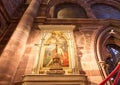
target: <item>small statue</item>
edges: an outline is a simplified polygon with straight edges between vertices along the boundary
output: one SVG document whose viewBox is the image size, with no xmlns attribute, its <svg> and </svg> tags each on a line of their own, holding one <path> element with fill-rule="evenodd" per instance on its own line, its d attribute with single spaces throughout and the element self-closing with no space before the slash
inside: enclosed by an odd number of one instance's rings
<svg viewBox="0 0 120 85">
<path fill-rule="evenodd" d="M 53 59 L 51 67 L 47 73 L 48 74 L 64 74 L 65 72 L 62 67 L 61 65 L 60 56 L 58 53 Z"/>
<path fill-rule="evenodd" d="M 50 69 L 53 70 L 59 70 L 57 69 L 62 70 L 61 62 L 60 57 L 57 53 L 56 57 L 53 58 L 52 65 Z"/>
</svg>

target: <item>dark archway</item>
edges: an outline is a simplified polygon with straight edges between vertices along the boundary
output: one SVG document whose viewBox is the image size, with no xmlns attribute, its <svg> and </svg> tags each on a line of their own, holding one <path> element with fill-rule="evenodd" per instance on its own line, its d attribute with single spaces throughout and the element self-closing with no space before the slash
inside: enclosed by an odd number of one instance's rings
<svg viewBox="0 0 120 85">
<path fill-rule="evenodd" d="M 60 4 L 55 7 L 54 13 L 54 17 L 57 18 L 88 18 L 88 15 L 87 17 L 86 13 L 83 8 L 81 8 L 78 4 L 66 3 L 62 3 L 64 4 Z"/>
<path fill-rule="evenodd" d="M 98 3 L 100 4 L 93 4 L 91 7 L 93 12 L 96 17 L 96 18 L 101 19 L 120 19 L 120 10 L 112 6 L 106 4 L 102 4 Z"/>
<path fill-rule="evenodd" d="M 106 64 L 109 64 L 110 68 L 109 66 L 108 72 L 111 73 L 117 65 L 118 63 L 119 61 L 120 63 L 120 47 L 114 44 L 108 44 L 107 43 L 106 48 L 111 55 L 110 57 L 106 58 Z"/>
</svg>

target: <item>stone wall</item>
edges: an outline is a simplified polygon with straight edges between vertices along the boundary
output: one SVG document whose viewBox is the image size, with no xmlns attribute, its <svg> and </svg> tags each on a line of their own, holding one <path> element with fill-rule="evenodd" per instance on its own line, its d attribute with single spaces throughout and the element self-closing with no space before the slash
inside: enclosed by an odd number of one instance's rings
<svg viewBox="0 0 120 85">
<path fill-rule="evenodd" d="M 96 85 L 101 81 L 102 81 L 101 73 L 100 72 L 99 67 L 96 61 L 94 49 L 94 44 L 93 46 L 94 41 L 93 36 L 96 36 L 92 34 L 94 34 L 94 30 L 93 28 L 95 27 L 91 26 L 88 26 L 90 27 L 83 26 L 85 27 L 77 27 L 81 29 L 81 30 L 75 32 L 75 38 L 77 50 L 77 54 L 79 62 L 79 66 L 80 65 L 82 69 L 81 68 L 80 73 L 87 75 L 88 81 L 89 84 L 87 85 Z M 96 28 L 98 28 L 97 25 Z M 85 29 L 82 29 L 83 28 Z"/>
<path fill-rule="evenodd" d="M 17 24 L 18 23 L 13 23 L 8 26 L 6 24 L 7 27 L 3 33 L 0 39 L 1 39 L 0 42 L 0 56 L 1 54 L 8 42 L 11 36 L 14 31 Z"/>
<path fill-rule="evenodd" d="M 31 31 L 27 44 L 25 52 L 20 63 L 18 68 L 14 79 L 14 83 L 20 83 L 18 82 L 22 81 L 22 76 L 25 74 L 31 74 L 32 72 L 33 66 L 35 62 L 34 63 L 35 59 L 35 58 L 37 54 L 38 50 L 38 46 L 34 45 L 37 44 L 38 44 L 40 39 L 40 30 L 39 29 L 35 29 L 33 26 L 33 29 Z"/>
<path fill-rule="evenodd" d="M 2 36 L 6 29 L 8 25 L 6 21 L 1 12 L 0 13 L 0 38 L 3 38 L 2 37 Z M 2 39 L 0 39 L 0 40 L 1 40 Z"/>
<path fill-rule="evenodd" d="M 4 34 L 5 36 L 6 32 L 8 29 L 7 30 L 8 25 L 7 21 L 6 21 L 1 12 L 0 13 L 0 55 L 2 51 L 5 45 L 6 44 L 2 44 L 6 42 L 1 41 L 4 39 L 5 41 Z"/>
</svg>

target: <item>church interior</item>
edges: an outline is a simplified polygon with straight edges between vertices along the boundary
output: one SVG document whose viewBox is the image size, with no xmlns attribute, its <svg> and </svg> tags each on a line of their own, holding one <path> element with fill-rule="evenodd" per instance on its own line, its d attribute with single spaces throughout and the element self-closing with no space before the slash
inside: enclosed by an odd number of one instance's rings
<svg viewBox="0 0 120 85">
<path fill-rule="evenodd" d="M 0 85 L 120 85 L 120 25 L 120 0 L 0 0 Z M 106 81 L 105 79 L 109 77 Z"/>
</svg>

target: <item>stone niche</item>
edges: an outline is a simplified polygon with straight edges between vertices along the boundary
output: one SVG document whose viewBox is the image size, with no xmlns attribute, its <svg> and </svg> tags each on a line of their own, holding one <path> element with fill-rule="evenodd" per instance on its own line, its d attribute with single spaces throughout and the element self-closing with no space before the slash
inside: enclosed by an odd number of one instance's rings
<svg viewBox="0 0 120 85">
<path fill-rule="evenodd" d="M 33 69 L 32 74 L 26 75 L 24 75 L 23 80 L 23 84 L 21 85 L 87 85 L 87 77 L 84 75 L 79 73 L 79 69 L 81 69 L 79 65 L 78 64 L 78 60 L 76 54 L 76 49 L 74 40 L 73 31 L 75 27 L 74 25 L 39 25 L 40 31 L 41 29 L 40 42 L 36 45 L 38 45 L 38 51 L 36 57 L 35 63 Z"/>
</svg>

